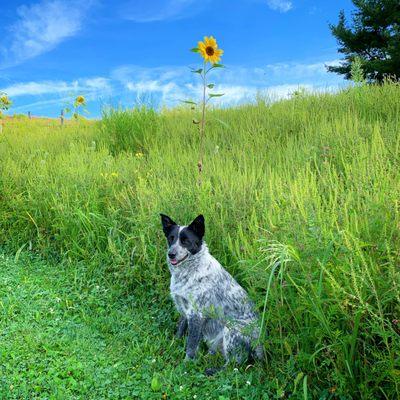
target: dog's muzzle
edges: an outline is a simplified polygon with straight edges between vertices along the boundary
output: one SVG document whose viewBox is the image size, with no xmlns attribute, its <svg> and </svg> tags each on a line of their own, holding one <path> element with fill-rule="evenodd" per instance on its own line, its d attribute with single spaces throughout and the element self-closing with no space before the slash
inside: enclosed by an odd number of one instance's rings
<svg viewBox="0 0 400 400">
<path fill-rule="evenodd" d="M 169 258 L 169 263 L 170 261 L 171 265 L 176 266 L 184 261 L 188 258 L 188 254 L 186 255 L 180 260 L 174 259 L 176 258 L 170 259 Z"/>
</svg>

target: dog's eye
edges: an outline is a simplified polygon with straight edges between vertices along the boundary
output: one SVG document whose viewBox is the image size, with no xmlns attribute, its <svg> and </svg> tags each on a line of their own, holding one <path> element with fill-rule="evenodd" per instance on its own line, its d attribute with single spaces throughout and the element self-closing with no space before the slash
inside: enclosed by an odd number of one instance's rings
<svg viewBox="0 0 400 400">
<path fill-rule="evenodd" d="M 169 238 L 170 241 L 173 242 L 175 238 L 174 235 L 171 235 Z"/>
<path fill-rule="evenodd" d="M 185 239 L 182 239 L 182 244 L 184 245 L 188 245 L 189 244 L 189 240 L 187 238 L 183 238 Z"/>
</svg>

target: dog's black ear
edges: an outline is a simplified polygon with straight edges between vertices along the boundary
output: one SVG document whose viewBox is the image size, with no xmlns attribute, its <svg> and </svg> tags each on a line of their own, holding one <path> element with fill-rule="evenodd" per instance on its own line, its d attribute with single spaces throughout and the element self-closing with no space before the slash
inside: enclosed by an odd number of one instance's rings
<svg viewBox="0 0 400 400">
<path fill-rule="evenodd" d="M 200 239 L 202 239 L 205 233 L 205 222 L 204 217 L 203 215 L 199 215 L 194 219 L 188 227 L 188 229 L 195 233 Z"/>
<path fill-rule="evenodd" d="M 161 218 L 162 225 L 163 229 L 165 235 L 168 236 L 172 228 L 177 225 L 171 218 L 163 214 L 160 214 Z"/>
</svg>

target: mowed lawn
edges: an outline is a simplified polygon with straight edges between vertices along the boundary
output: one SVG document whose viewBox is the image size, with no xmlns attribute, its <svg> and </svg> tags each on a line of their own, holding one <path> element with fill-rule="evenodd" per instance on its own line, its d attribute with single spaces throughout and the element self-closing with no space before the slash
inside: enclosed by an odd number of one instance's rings
<svg viewBox="0 0 400 400">
<path fill-rule="evenodd" d="M 267 395 L 275 392 L 276 382 L 267 383 L 265 374 L 258 367 L 242 368 L 238 371 L 230 369 L 216 377 L 205 378 L 203 371 L 207 363 L 216 363 L 220 360 L 203 356 L 201 362 L 184 364 L 184 342 L 174 339 L 174 312 L 169 301 L 161 304 L 149 293 L 146 301 L 143 296 L 136 298 L 135 293 L 125 294 L 100 278 L 85 279 L 85 267 L 77 265 L 65 268 L 60 265 L 49 265 L 23 257 L 17 261 L 0 255 L 0 399 L 158 399 L 162 398 L 179 399 L 234 399 L 239 398 L 254 399 L 273 398 Z"/>
</svg>

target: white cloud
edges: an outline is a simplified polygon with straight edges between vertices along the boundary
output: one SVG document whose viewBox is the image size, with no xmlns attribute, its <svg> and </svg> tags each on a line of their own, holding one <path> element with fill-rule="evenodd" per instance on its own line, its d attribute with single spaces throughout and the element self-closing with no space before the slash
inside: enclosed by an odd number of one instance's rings
<svg viewBox="0 0 400 400">
<path fill-rule="evenodd" d="M 193 0 L 130 0 L 124 2 L 120 7 L 119 13 L 122 18 L 142 23 L 178 19 L 195 14 L 209 0 L 204 0 L 200 2 Z"/>
<path fill-rule="evenodd" d="M 302 79 L 312 79 L 324 77 L 335 77 L 331 74 L 327 74 L 326 65 L 337 65 L 339 62 L 339 60 L 329 60 L 329 61 L 309 63 L 280 63 L 270 64 L 266 65 L 264 70 L 265 74 L 276 79 L 289 79 L 293 80 Z"/>
<path fill-rule="evenodd" d="M 73 96 L 79 92 L 92 97 L 95 95 L 100 95 L 104 93 L 110 92 L 112 88 L 109 79 L 101 77 L 93 77 L 95 78 L 75 80 L 70 82 L 62 81 L 49 81 L 31 82 L 17 83 L 1 89 L 1 91 L 5 92 L 12 98 L 24 96 L 58 95 L 63 94 L 70 94 Z"/>
<path fill-rule="evenodd" d="M 7 48 L 2 51 L 5 57 L 2 67 L 15 65 L 49 51 L 53 49 L 64 40 L 75 35 L 82 29 L 84 18 L 89 8 L 94 2 L 93 0 L 88 0 L 84 2 L 77 0 L 72 0 L 67 2 L 60 0 L 43 0 L 35 4 L 21 6 L 17 9 L 18 19 L 9 29 L 10 35 L 6 38 Z"/>
<path fill-rule="evenodd" d="M 267 3 L 269 7 L 273 10 L 285 13 L 286 12 L 290 11 L 293 7 L 292 1 L 286 0 L 267 0 Z"/>
<path fill-rule="evenodd" d="M 63 98 L 59 98 L 48 100 L 41 100 L 28 103 L 18 106 L 13 106 L 12 109 L 13 112 L 20 112 L 33 111 L 35 112 L 36 110 L 40 112 L 44 107 L 53 106 L 59 106 L 60 109 L 65 107 L 65 106 L 71 102 L 71 101 L 70 97 L 61 97 Z M 58 114 L 58 109 L 57 112 Z"/>
<path fill-rule="evenodd" d="M 110 79 L 102 77 L 96 77 L 88 79 L 83 79 L 81 82 L 83 88 L 81 89 L 84 90 L 92 91 L 103 90 L 107 91 L 111 90 L 111 86 Z"/>
<path fill-rule="evenodd" d="M 35 82 L 17 83 L 3 89 L 1 89 L 11 97 L 28 96 L 37 96 L 47 94 L 53 94 L 67 92 L 73 90 L 75 86 L 62 81 L 45 81 L 43 82 Z"/>
<path fill-rule="evenodd" d="M 287 97 L 301 86 L 310 91 L 323 90 L 337 86 L 342 81 L 336 75 L 330 74 L 326 71 L 325 64 L 335 64 L 337 60 L 324 62 L 302 63 L 280 63 L 250 68 L 238 66 L 215 71 L 209 75 L 209 79 L 216 83 L 215 92 L 224 93 L 222 97 L 213 99 L 213 103 L 222 105 L 235 104 L 254 100 L 258 92 L 272 100 L 276 100 Z M 201 96 L 201 87 L 198 79 L 198 75 L 190 73 L 189 68 L 180 66 L 169 67 L 146 68 L 128 65 L 119 67 L 112 72 L 111 77 L 116 80 L 127 90 L 138 95 L 145 94 L 154 94 L 162 104 L 175 105 L 181 100 L 187 99 L 198 100 Z"/>
<path fill-rule="evenodd" d="M 79 94 L 83 94 L 88 100 L 93 101 L 108 99 L 122 105 L 144 100 L 155 106 L 163 105 L 170 106 L 177 106 L 181 100 L 192 100 L 196 101 L 201 98 L 202 88 L 197 74 L 192 74 L 187 66 L 169 66 L 150 68 L 132 65 L 127 65 L 119 67 L 112 71 L 109 77 L 91 77 L 68 81 L 45 81 L 16 83 L 0 89 L 8 94 L 12 99 L 16 98 L 14 110 L 38 109 L 53 105 L 65 103 L 65 99 L 70 99 Z M 280 63 L 251 68 L 238 66 L 212 71 L 209 76 L 210 82 L 216 83 L 214 93 L 224 93 L 224 96 L 213 99 L 212 104 L 223 106 L 255 101 L 257 94 L 271 101 L 275 101 L 287 97 L 300 87 L 304 88 L 309 91 L 328 91 L 337 90 L 344 80 L 334 74 L 330 74 L 326 71 L 325 64 L 336 64 L 338 59 L 325 62 L 297 63 Z M 24 102 L 29 104 L 22 106 Z"/>
</svg>

